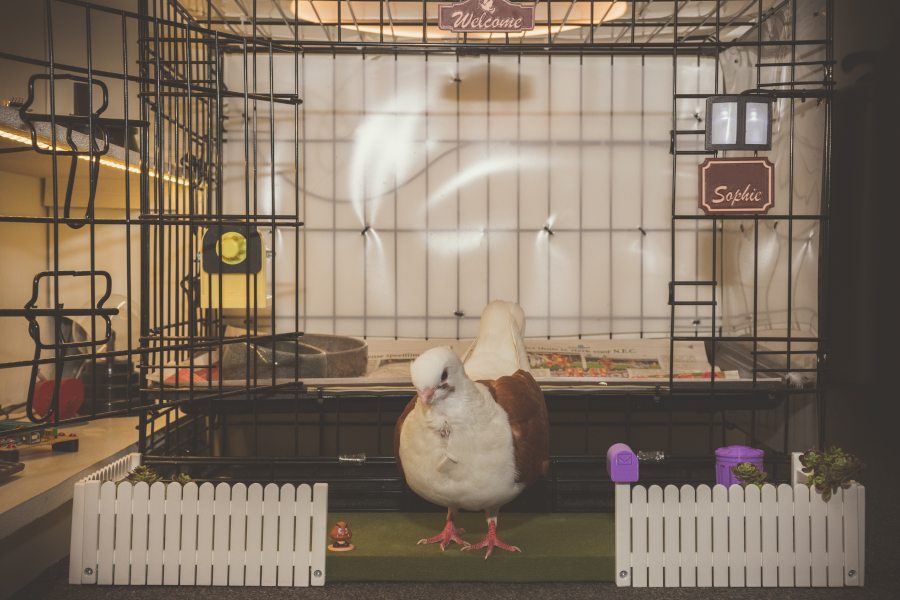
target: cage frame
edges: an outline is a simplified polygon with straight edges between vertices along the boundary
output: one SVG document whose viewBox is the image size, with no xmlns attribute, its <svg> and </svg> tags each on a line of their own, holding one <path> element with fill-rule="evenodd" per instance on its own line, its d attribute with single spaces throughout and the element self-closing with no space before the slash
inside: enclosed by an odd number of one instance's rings
<svg viewBox="0 0 900 600">
<path fill-rule="evenodd" d="M 123 357 L 140 362 L 141 386 L 135 395 L 129 386 L 126 408 L 101 414 L 92 402 L 91 414 L 52 422 L 57 425 L 131 414 L 140 417 L 138 445 L 146 463 L 176 472 L 190 465 L 210 467 L 210 480 L 242 464 L 268 468 L 268 481 L 296 481 L 297 472 L 278 473 L 279 467 L 315 468 L 357 464 L 340 453 L 341 406 L 377 401 L 378 455 L 362 461 L 376 467 L 390 466 L 391 457 L 383 453 L 383 403 L 398 413 L 410 396 L 410 390 L 337 391 L 304 385 L 298 374 L 292 384 L 260 384 L 248 375 L 242 390 L 205 389 L 190 379 L 186 396 L 147 384 L 147 372 L 173 354 L 187 355 L 192 370 L 194 351 L 240 343 L 248 344 L 301 338 L 298 314 L 293 332 L 269 334 L 248 331 L 243 337 L 225 339 L 221 314 L 212 309 L 203 312 L 188 301 L 196 293 L 193 260 L 198 245 L 190 231 L 240 220 L 246 227 L 303 228 L 298 213 L 261 215 L 249 205 L 251 103 L 264 102 L 293 106 L 295 117 L 295 169 L 299 169 L 296 122 L 300 98 L 296 80 L 293 94 L 250 91 L 246 78 L 247 57 L 268 54 L 270 70 L 274 53 L 292 54 L 296 62 L 303 54 L 447 54 L 459 56 L 671 56 L 673 60 L 671 305 L 670 356 L 677 341 L 700 341 L 711 344 L 710 363 L 716 366 L 716 345 L 736 340 L 753 343 L 753 384 L 748 388 L 732 388 L 711 376 L 707 385 L 680 385 L 671 364 L 668 380 L 637 388 L 611 385 L 606 390 L 547 392 L 556 412 L 584 415 L 584 420 L 565 427 L 583 427 L 585 455 L 551 457 L 550 509 L 571 510 L 557 501 L 564 486 L 586 482 L 588 487 L 609 481 L 603 472 L 604 447 L 588 453 L 592 414 L 621 413 L 628 444 L 641 413 L 663 417 L 649 426 L 666 428 L 666 461 L 679 475 L 660 475 L 659 482 L 694 480 L 695 465 L 710 464 L 716 444 L 726 440 L 728 409 L 751 411 L 750 445 L 756 445 L 756 411 L 784 407 L 784 452 L 766 458 L 776 471 L 774 482 L 786 480 L 791 450 L 788 446 L 789 398 L 801 394 L 814 394 L 819 440 L 824 432 L 827 378 L 826 345 L 828 246 L 831 167 L 831 127 L 834 50 L 833 0 L 825 0 L 826 38 L 797 40 L 797 0 L 783 0 L 764 12 L 762 0 L 754 0 L 727 23 L 721 22 L 723 0 L 701 23 L 690 22 L 695 31 L 712 20 L 716 33 L 700 41 L 678 38 L 680 5 L 676 0 L 656 0 L 673 8 L 665 23 L 641 22 L 640 2 L 631 2 L 630 20 L 589 26 L 583 43 L 554 36 L 549 22 L 547 40 L 524 43 L 462 40 L 428 41 L 428 19 L 422 20 L 423 40 L 410 42 L 384 40 L 390 24 L 389 3 L 377 0 L 382 8 L 377 40 L 353 39 L 336 26 L 334 40 L 320 21 L 327 41 L 300 39 L 300 17 L 281 20 L 294 34 L 294 40 L 265 38 L 261 27 L 277 24 L 257 17 L 257 0 L 249 17 L 252 36 L 238 35 L 235 22 L 221 15 L 212 0 L 207 0 L 206 22 L 198 20 L 175 0 L 140 0 L 138 13 L 72 0 L 45 0 L 49 61 L 2 53 L 0 60 L 13 60 L 49 70 L 53 217 L 1 216 L 3 222 L 44 223 L 53 228 L 53 265 L 59 265 L 59 227 L 88 225 L 93 273 L 95 225 L 116 225 L 126 232 L 128 299 L 132 300 L 131 230 L 140 231 L 140 348 L 100 353 L 95 342 L 88 357 L 68 355 L 60 344 L 51 345 L 55 356 L 0 365 L 5 369 L 88 359 L 95 374 L 100 361 Z M 703 134 L 703 130 L 677 130 L 677 100 L 718 95 L 720 86 L 718 67 L 713 94 L 677 93 L 678 56 L 718 56 L 724 49 L 745 46 L 758 49 L 787 45 L 791 51 L 791 80 L 769 87 L 761 83 L 762 59 L 756 66 L 756 89 L 791 101 L 789 120 L 793 137 L 794 99 L 813 99 L 825 105 L 821 209 L 817 215 L 793 214 L 793 148 L 791 144 L 789 213 L 785 215 L 724 216 L 676 214 L 674 177 L 678 156 L 718 153 L 678 148 L 679 137 Z M 818 335 L 804 337 L 758 335 L 758 304 L 754 293 L 752 336 L 730 338 L 716 331 L 717 225 L 731 219 L 786 221 L 790 232 L 797 221 L 815 221 L 819 224 Z M 60 217 L 57 157 L 67 155 L 58 139 L 54 86 L 57 72 L 87 77 L 89 91 L 100 78 L 125 82 L 123 127 L 139 124 L 139 163 L 133 166 L 126 151 L 125 168 L 141 171 L 138 190 L 125 183 L 125 219 Z M 294 418 L 295 456 L 214 457 L 212 435 L 223 431 L 232 410 L 252 417 L 255 441 L 270 406 Z M 244 214 L 222 213 L 223 98 L 243 99 L 247 198 Z M 681 221 L 710 222 L 712 234 L 712 281 L 678 281 L 675 277 L 675 225 Z M 85 10 L 88 45 L 87 69 L 54 59 L 52 6 L 67 5 Z M 123 72 L 98 71 L 92 67 L 90 21 L 92 12 L 121 17 Z M 679 456 L 673 452 L 679 412 L 708 413 L 709 453 L 703 456 Z M 791 368 L 792 355 L 816 354 L 816 387 L 800 390 L 756 381 L 759 374 L 804 370 Z M 675 308 L 689 304 L 710 306 L 713 330 L 693 337 L 675 334 Z M 339 476 L 331 480 L 333 498 L 354 494 L 335 483 L 389 484 L 407 503 L 390 509 L 409 508 L 409 492 L 398 475 L 365 477 Z M 231 52 L 244 56 L 245 90 L 232 92 L 221 85 L 222 56 Z M 319 457 L 299 456 L 300 414 L 317 414 Z M 762 40 L 762 24 L 781 10 L 792 10 L 792 40 Z M 822 82 L 794 81 L 795 66 L 820 64 L 824 72 Z M 55 308 L 43 310 L 58 320 L 68 314 L 59 301 L 59 277 L 67 274 L 57 266 L 52 272 Z M 127 28 L 132 22 L 138 26 L 138 75 L 131 72 Z M 677 287 L 709 288 L 710 300 L 675 301 Z M 797 61 L 797 49 L 808 46 L 824 47 L 825 61 Z M 129 86 L 139 87 L 140 118 L 128 120 Z M 594 39 L 597 29 L 624 25 L 625 29 L 613 43 Z M 159 283 L 166 264 L 188 299 Z M 334 456 L 324 453 L 324 429 L 333 426 L 337 441 Z M 758 363 L 765 354 L 785 355 L 787 369 Z M 638 26 L 660 26 L 649 41 L 634 41 Z M 559 474 L 567 467 L 597 466 L 593 476 Z M 181 265 L 172 263 L 172 242 L 187 249 Z M 751 27 L 734 40 L 720 39 L 727 28 Z M 29 317 L 28 309 L 0 309 L 0 317 Z M 786 343 L 786 351 L 758 350 L 759 342 Z M 651 41 L 668 27 L 676 33 L 673 42 Z M 758 227 L 754 236 L 754 284 L 759 253 Z M 816 343 L 815 351 L 791 349 L 791 343 Z M 259 323 L 259 314 L 247 304 L 246 320 Z M 88 130 L 94 130 L 97 114 L 87 115 Z M 185 154 L 173 161 L 171 143 Z M 92 317 L 104 315 L 99 304 L 90 310 Z M 95 160 L 93 147 L 88 145 L 88 160 Z M 787 287 L 789 316 L 792 285 Z M 751 7 L 756 18 L 743 17 Z M 129 215 L 136 208 L 140 214 L 136 220 Z M 58 406 L 58 384 L 53 406 Z"/>
</svg>

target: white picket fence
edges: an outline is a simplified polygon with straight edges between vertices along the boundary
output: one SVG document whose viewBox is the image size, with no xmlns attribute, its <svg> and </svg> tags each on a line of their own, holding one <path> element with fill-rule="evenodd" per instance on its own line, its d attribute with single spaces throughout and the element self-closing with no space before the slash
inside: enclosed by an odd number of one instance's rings
<svg viewBox="0 0 900 600">
<path fill-rule="evenodd" d="M 755 487 L 725 486 L 668 486 L 664 488 L 616 483 L 616 581 L 619 586 L 652 587 L 774 587 L 863 586 L 865 570 L 865 488 L 855 483 L 836 493 L 826 504 L 819 493 L 803 484 Z"/>
<path fill-rule="evenodd" d="M 141 463 L 140 454 L 131 454 L 75 484 L 70 555 L 69 582 L 73 584 L 136 585 L 323 586 L 325 581 L 326 524 L 328 484 L 291 486 L 230 484 L 163 483 L 114 486 L 116 482 Z"/>
</svg>

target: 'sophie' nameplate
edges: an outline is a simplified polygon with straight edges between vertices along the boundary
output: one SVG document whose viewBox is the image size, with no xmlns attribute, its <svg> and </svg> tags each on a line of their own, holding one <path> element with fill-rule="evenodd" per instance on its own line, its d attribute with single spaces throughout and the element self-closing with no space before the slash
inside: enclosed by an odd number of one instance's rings
<svg viewBox="0 0 900 600">
<path fill-rule="evenodd" d="M 774 165 L 766 158 L 708 158 L 699 167 L 699 206 L 706 215 L 753 215 L 766 214 L 774 204 Z"/>
<path fill-rule="evenodd" d="M 535 29 L 535 8 L 531 6 L 524 6 L 504 0 L 465 0 L 454 4 L 444 5 L 439 6 L 439 28 L 461 33 L 484 32 L 515 33 Z"/>
</svg>

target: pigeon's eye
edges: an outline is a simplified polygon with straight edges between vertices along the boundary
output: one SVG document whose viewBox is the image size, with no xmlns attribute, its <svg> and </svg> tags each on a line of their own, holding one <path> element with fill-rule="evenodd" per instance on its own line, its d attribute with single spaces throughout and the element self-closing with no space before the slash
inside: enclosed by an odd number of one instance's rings
<svg viewBox="0 0 900 600">
<path fill-rule="evenodd" d="M 442 382 L 447 380 L 448 376 L 448 370 L 445 369 L 442 374 L 441 379 Z"/>
</svg>

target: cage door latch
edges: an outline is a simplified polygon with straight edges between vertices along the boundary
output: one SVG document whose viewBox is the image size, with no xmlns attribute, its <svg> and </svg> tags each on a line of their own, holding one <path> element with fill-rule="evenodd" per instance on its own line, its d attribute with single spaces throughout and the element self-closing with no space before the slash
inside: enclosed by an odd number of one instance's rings
<svg viewBox="0 0 900 600">
<path fill-rule="evenodd" d="M 343 454 L 339 455 L 339 464 L 342 465 L 359 466 L 363 466 L 366 462 L 366 456 L 363 452 L 362 454 Z"/>
</svg>

